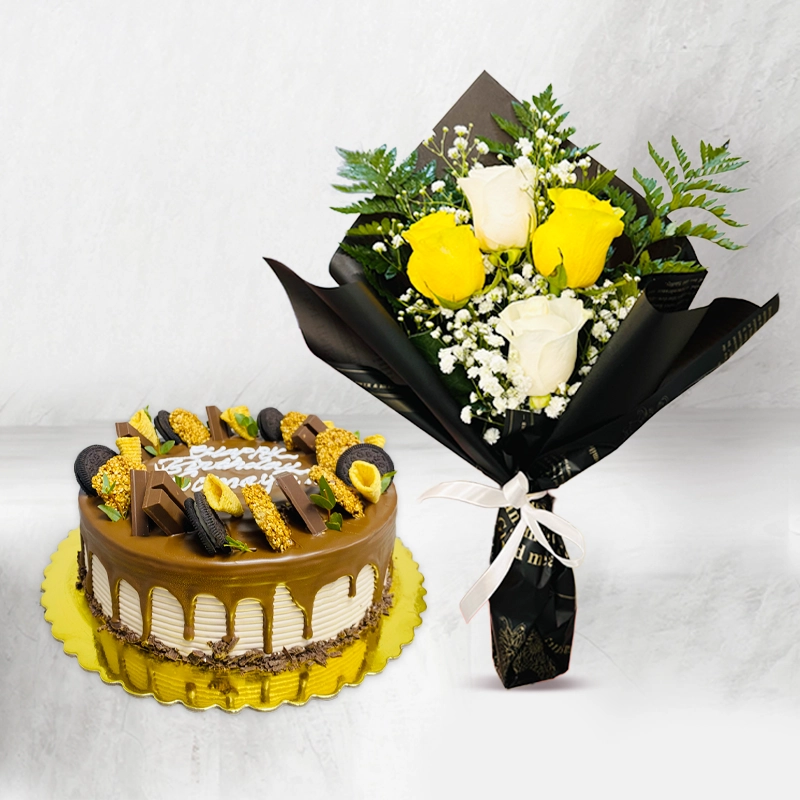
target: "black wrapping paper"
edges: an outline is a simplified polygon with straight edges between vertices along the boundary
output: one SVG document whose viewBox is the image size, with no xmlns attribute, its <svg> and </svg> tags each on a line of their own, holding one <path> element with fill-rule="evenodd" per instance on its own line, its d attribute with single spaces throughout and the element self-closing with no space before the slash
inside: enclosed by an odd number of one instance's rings
<svg viewBox="0 0 800 800">
<path fill-rule="evenodd" d="M 773 316 L 780 304 L 777 295 L 762 306 L 738 299 L 718 298 L 705 308 L 689 309 L 705 273 L 657 274 L 648 277 L 634 307 L 616 332 L 563 415 L 555 421 L 527 412 L 508 412 L 503 436 L 492 448 L 483 441 L 477 422 L 467 426 L 460 420 L 460 406 L 446 389 L 436 369 L 430 366 L 367 283 L 361 265 L 337 249 L 329 269 L 339 286 L 325 289 L 307 283 L 280 262 L 266 259 L 286 290 L 305 339 L 312 352 L 501 485 L 521 471 L 528 477 L 530 491 L 551 490 L 611 453 L 654 414 L 724 362 Z M 529 530 L 510 572 L 490 601 L 493 654 L 498 673 L 507 688 L 554 677 L 568 668 L 576 613 L 574 575 L 531 539 Z M 511 118 L 513 97 L 484 72 L 434 129 L 474 122 L 473 133 L 503 139 L 490 117 L 491 112 Z M 513 527 L 515 509 L 499 510 L 490 556 L 493 560 Z M 557 553 L 567 555 L 561 538 L 548 531 L 544 532 Z M 640 208 L 646 208 L 643 198 L 616 177 L 613 183 L 632 194 Z M 684 257 L 695 257 L 689 241 L 677 240 Z M 433 157 L 422 145 L 418 150 L 421 164 Z"/>
</svg>

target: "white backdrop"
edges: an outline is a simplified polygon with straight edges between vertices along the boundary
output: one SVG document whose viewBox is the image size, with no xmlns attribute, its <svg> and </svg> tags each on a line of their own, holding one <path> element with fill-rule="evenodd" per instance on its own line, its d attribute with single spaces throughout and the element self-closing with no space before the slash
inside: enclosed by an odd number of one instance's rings
<svg viewBox="0 0 800 800">
<path fill-rule="evenodd" d="M 699 248 L 711 273 L 699 299 L 725 294 L 763 302 L 780 288 L 784 311 L 738 355 L 678 402 L 691 407 L 792 407 L 800 401 L 797 348 L 798 234 L 798 7 L 787 2 L 594 1 L 459 3 L 407 2 L 401 9 L 373 3 L 141 3 L 5 3 L 0 28 L 0 376 L 0 424 L 61 424 L 125 417 L 145 402 L 158 408 L 248 405 L 325 410 L 326 414 L 378 412 L 383 406 L 310 355 L 300 337 L 287 299 L 260 257 L 271 254 L 317 282 L 327 282 L 327 263 L 349 220 L 328 209 L 342 198 L 330 188 L 339 162 L 333 146 L 368 147 L 387 142 L 410 151 L 484 68 L 520 98 L 551 83 L 571 112 L 579 142 L 602 141 L 597 158 L 629 179 L 632 166 L 649 169 L 646 141 L 666 150 L 672 134 L 695 149 L 699 140 L 725 141 L 751 162 L 737 177 L 752 189 L 730 200 L 735 216 L 751 223 L 737 235 L 749 248 L 733 255 L 713 247 Z"/>
</svg>

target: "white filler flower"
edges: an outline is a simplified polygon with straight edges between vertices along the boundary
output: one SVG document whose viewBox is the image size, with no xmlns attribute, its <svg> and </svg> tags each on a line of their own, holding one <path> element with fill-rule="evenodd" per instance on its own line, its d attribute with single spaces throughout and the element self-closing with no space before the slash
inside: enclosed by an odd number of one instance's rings
<svg viewBox="0 0 800 800">
<path fill-rule="evenodd" d="M 572 374 L 576 362 L 578 334 L 584 323 L 593 316 L 579 299 L 566 297 L 550 298 L 537 296 L 511 303 L 500 313 L 496 331 L 510 342 L 509 357 L 519 363 L 530 382 L 529 396 L 545 396 L 552 392 Z"/>
</svg>

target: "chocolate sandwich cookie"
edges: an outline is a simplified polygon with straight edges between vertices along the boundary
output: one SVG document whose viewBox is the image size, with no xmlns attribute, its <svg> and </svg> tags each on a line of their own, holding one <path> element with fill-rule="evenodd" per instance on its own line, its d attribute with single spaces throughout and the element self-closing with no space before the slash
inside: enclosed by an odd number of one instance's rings
<svg viewBox="0 0 800 800">
<path fill-rule="evenodd" d="M 74 464 L 74 473 L 77 481 L 86 494 L 97 497 L 97 493 L 92 486 L 92 479 L 106 462 L 118 454 L 104 445 L 90 445 L 79 453 Z"/>
<path fill-rule="evenodd" d="M 257 418 L 257 422 L 260 433 L 265 440 L 275 442 L 282 441 L 282 435 L 280 425 L 284 415 L 277 408 L 269 407 L 260 411 Z"/>
<path fill-rule="evenodd" d="M 194 499 L 188 497 L 184 505 L 184 510 L 189 521 L 205 550 L 212 555 L 223 550 L 226 542 L 226 528 L 214 510 L 209 505 L 202 492 L 195 492 Z"/>
<path fill-rule="evenodd" d="M 373 444 L 365 443 L 358 443 L 345 450 L 338 458 L 335 471 L 338 478 L 349 486 L 353 486 L 348 473 L 354 461 L 363 461 L 374 465 L 381 475 L 394 471 L 394 466 L 391 459 L 384 449 Z"/>
<path fill-rule="evenodd" d="M 193 498 L 187 498 L 184 504 L 184 511 L 189 524 L 190 532 L 196 533 L 195 534 L 205 550 L 211 555 L 216 554 L 216 548 L 205 532 L 197 514 L 195 502 Z"/>
<path fill-rule="evenodd" d="M 175 432 L 171 426 L 169 421 L 170 413 L 165 410 L 160 410 L 154 419 L 154 426 L 161 437 L 165 442 L 172 440 L 176 445 L 183 444 L 182 440 Z"/>
</svg>

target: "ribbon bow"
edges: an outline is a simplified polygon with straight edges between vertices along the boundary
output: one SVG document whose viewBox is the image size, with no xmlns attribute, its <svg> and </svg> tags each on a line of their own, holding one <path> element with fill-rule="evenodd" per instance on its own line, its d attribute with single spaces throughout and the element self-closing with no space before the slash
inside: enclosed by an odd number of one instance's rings
<svg viewBox="0 0 800 800">
<path fill-rule="evenodd" d="M 420 500 L 435 498 L 451 499 L 486 508 L 497 508 L 512 507 L 520 511 L 520 520 L 495 559 L 465 595 L 459 605 L 465 619 L 468 623 L 495 592 L 512 566 L 517 551 L 523 539 L 526 529 L 530 529 L 535 540 L 559 562 L 570 568 L 577 567 L 583 560 L 585 553 L 585 543 L 583 535 L 567 521 L 550 511 L 534 506 L 531 502 L 545 497 L 547 492 L 528 493 L 528 478 L 519 471 L 515 476 L 500 488 L 467 481 L 456 481 L 440 483 L 422 494 Z M 555 553 L 540 526 L 540 522 L 580 549 L 580 555 L 576 558 L 563 557 Z"/>
</svg>

